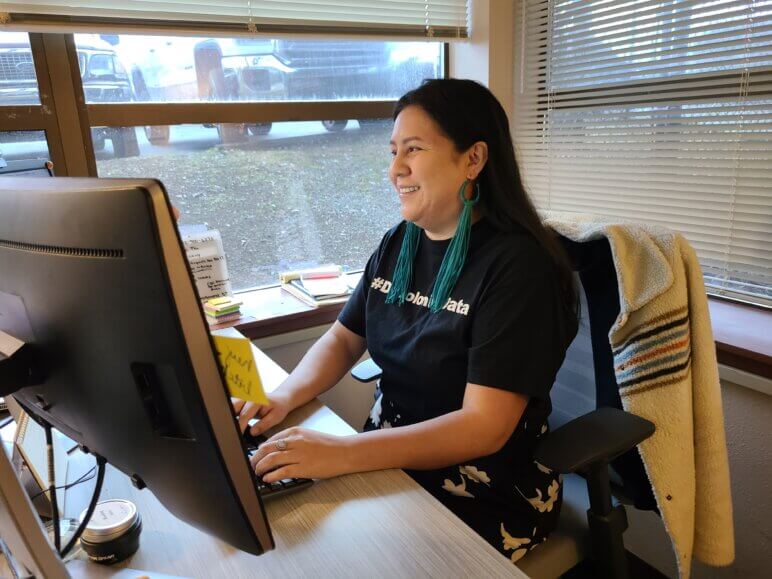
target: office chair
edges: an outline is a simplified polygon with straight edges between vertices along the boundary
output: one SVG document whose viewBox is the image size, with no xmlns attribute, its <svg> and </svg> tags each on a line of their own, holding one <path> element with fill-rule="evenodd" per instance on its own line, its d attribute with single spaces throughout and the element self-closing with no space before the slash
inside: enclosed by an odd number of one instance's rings
<svg viewBox="0 0 772 579">
<path fill-rule="evenodd" d="M 651 436 L 656 428 L 651 422 L 623 411 L 617 385 L 608 333 L 619 313 L 619 295 L 610 247 L 607 238 L 578 243 L 559 236 L 571 261 L 573 270 L 578 273 L 587 303 L 595 374 L 596 410 L 574 419 L 554 430 L 541 442 L 535 453 L 536 461 L 564 476 L 563 503 L 558 527 L 547 540 L 518 561 L 517 566 L 532 578 L 549 579 L 564 575 L 618 578 L 623 579 L 630 577 L 629 557 L 623 542 L 623 534 L 628 526 L 624 503 L 645 510 L 656 510 L 656 503 L 636 445 Z M 380 368 L 370 359 L 352 369 L 352 376 L 363 383 L 380 378 Z"/>
</svg>

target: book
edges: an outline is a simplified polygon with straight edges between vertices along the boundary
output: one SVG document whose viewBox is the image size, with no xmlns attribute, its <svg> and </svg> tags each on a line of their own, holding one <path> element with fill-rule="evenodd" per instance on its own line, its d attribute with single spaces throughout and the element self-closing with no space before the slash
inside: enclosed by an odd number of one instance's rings
<svg viewBox="0 0 772 579">
<path fill-rule="evenodd" d="M 325 265 L 312 268 L 282 272 L 279 275 L 280 282 L 286 284 L 293 280 L 304 277 L 307 279 L 320 279 L 333 277 L 338 277 L 343 274 L 341 266 L 330 264 Z"/>
<path fill-rule="evenodd" d="M 347 294 L 322 297 L 316 297 L 310 294 L 303 286 L 300 280 L 293 280 L 289 283 L 281 284 L 281 289 L 307 304 L 316 307 L 345 303 L 351 292 L 350 288 Z"/>
</svg>

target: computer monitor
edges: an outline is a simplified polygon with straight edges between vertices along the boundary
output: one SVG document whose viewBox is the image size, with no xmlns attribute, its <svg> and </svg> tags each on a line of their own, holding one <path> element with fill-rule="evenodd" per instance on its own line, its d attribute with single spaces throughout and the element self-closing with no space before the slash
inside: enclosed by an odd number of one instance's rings
<svg viewBox="0 0 772 579">
<path fill-rule="evenodd" d="M 140 488 L 146 485 L 175 516 L 243 551 L 259 555 L 275 546 L 227 391 L 164 188 L 159 181 L 85 178 L 0 178 L 0 330 L 35 346 L 44 379 L 40 384 L 27 386 L 12 394 L 21 406 L 127 474 Z"/>
</svg>

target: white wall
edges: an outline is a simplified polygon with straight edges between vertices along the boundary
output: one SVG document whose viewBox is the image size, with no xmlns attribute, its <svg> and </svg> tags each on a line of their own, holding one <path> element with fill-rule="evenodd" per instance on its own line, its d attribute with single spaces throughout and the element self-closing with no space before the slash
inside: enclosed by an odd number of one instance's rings
<svg viewBox="0 0 772 579">
<path fill-rule="evenodd" d="M 510 119 L 512 118 L 513 96 L 514 52 L 514 2 L 510 0 L 472 0 L 471 7 L 472 26 L 469 41 L 450 44 L 450 76 L 454 78 L 463 78 L 475 80 L 487 86 L 499 101 Z"/>
<path fill-rule="evenodd" d="M 772 474 L 772 396 L 722 380 L 722 391 L 733 502 L 736 558 L 733 564 L 725 568 L 713 568 L 694 562 L 692 579 L 766 578 L 772 575 L 772 504 L 770 488 Z M 677 577 L 675 561 L 659 517 L 629 511 L 630 528 L 626 534 L 626 544 L 630 550 L 671 577 Z"/>
</svg>

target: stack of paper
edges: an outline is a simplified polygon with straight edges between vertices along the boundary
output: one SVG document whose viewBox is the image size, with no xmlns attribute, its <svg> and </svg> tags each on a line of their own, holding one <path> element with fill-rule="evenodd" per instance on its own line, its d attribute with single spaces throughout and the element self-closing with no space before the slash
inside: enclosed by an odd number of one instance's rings
<svg viewBox="0 0 772 579">
<path fill-rule="evenodd" d="M 316 307 L 317 306 L 341 303 L 345 302 L 352 291 L 352 287 L 347 283 L 347 279 L 339 265 L 328 265 L 311 269 L 280 273 L 281 288 L 304 302 Z"/>
<path fill-rule="evenodd" d="M 180 232 L 187 257 L 200 299 L 207 299 L 227 296 L 231 294 L 231 287 L 227 265 L 221 237 L 217 230 L 206 230 L 206 226 L 180 226 Z"/>
<path fill-rule="evenodd" d="M 237 320 L 241 317 L 240 306 L 244 303 L 231 297 L 220 297 L 207 300 L 204 304 L 204 310 L 207 320 L 210 325 L 216 325 Z"/>
</svg>

